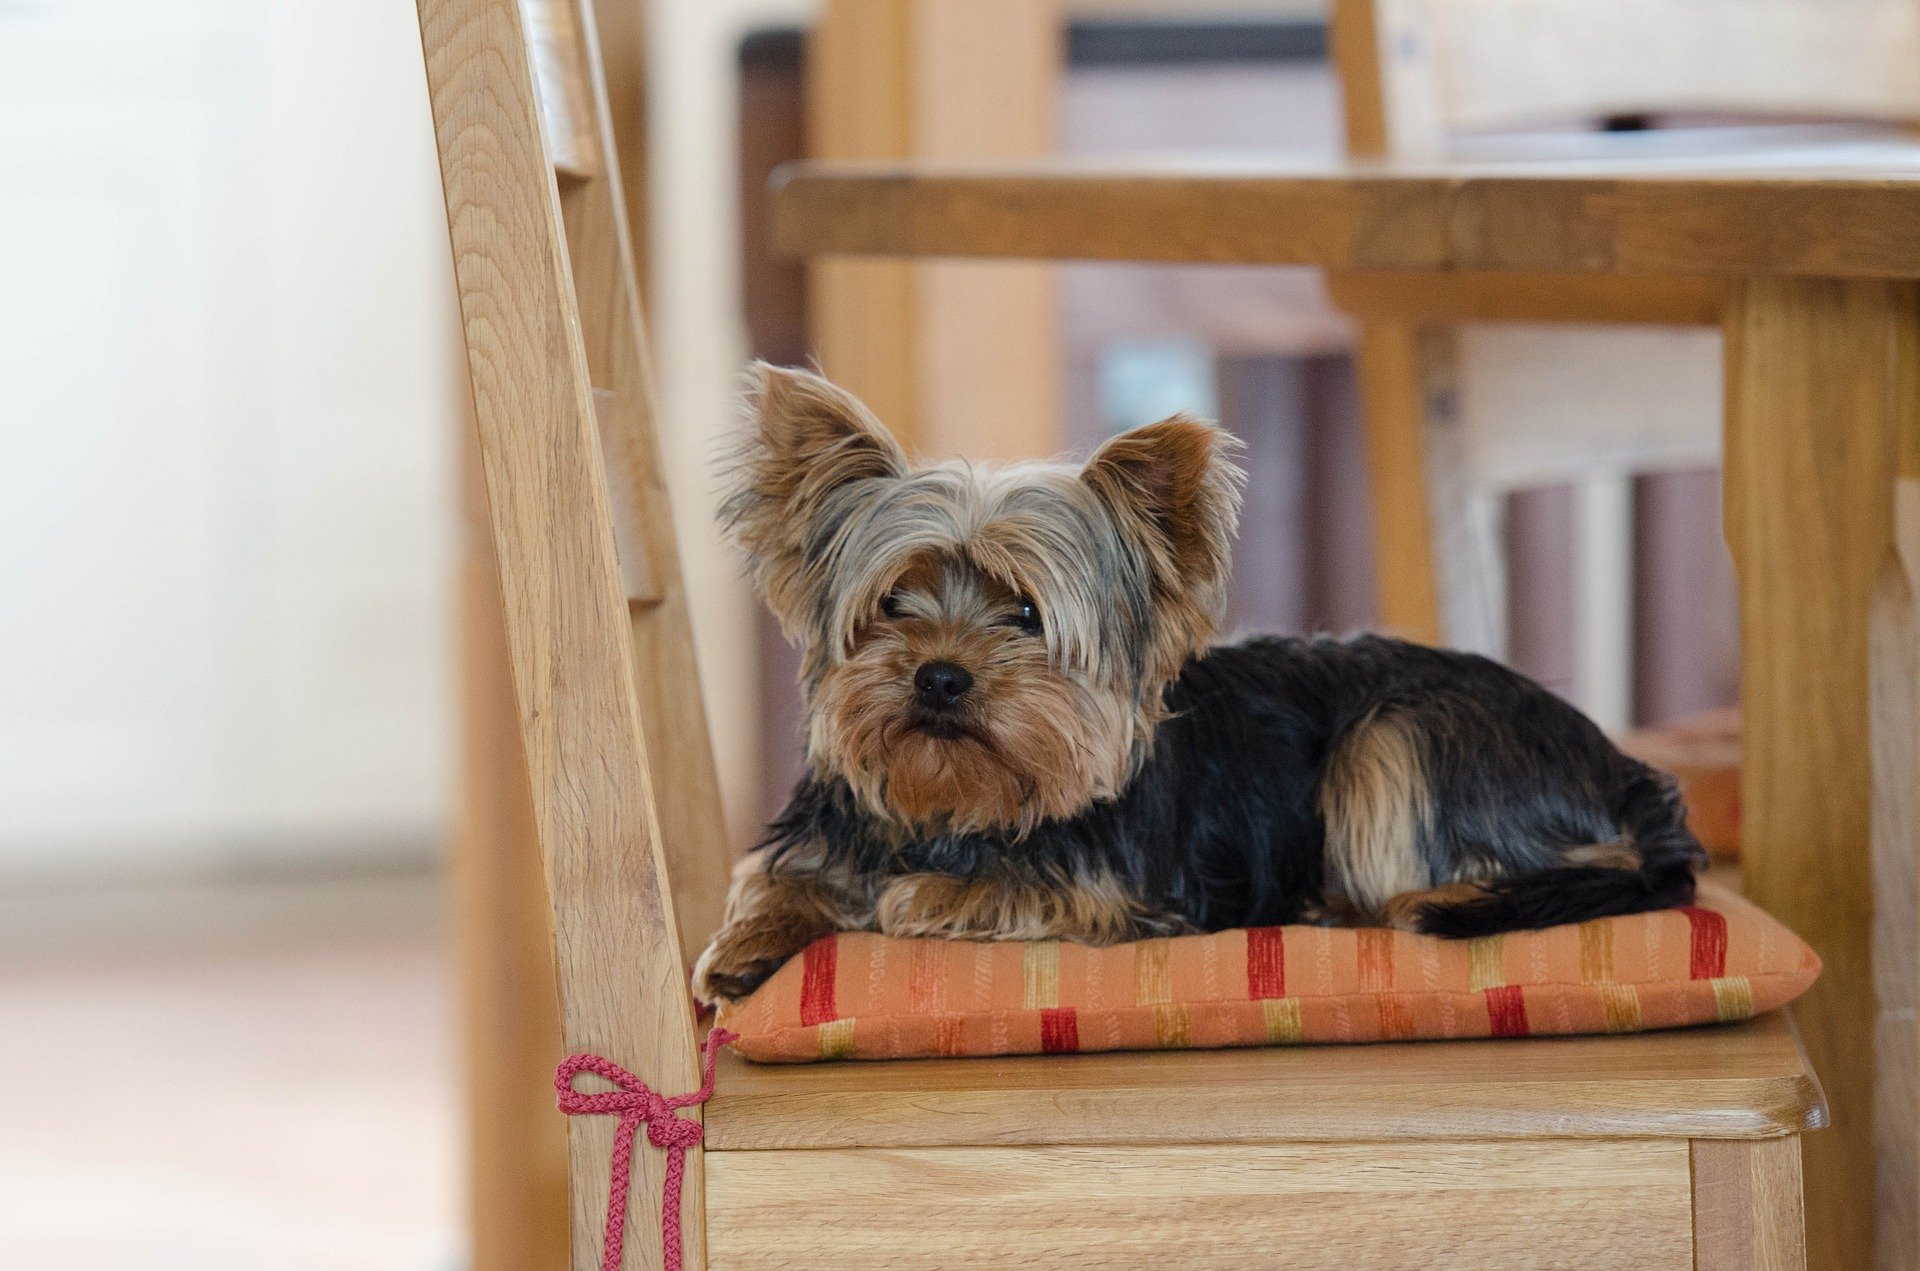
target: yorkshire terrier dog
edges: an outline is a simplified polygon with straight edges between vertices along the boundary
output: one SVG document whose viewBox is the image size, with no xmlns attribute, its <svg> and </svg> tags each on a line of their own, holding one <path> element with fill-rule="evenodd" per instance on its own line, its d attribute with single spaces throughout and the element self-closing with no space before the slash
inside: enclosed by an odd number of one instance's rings
<svg viewBox="0 0 1920 1271">
<path fill-rule="evenodd" d="M 749 371 L 750 424 L 728 464 L 723 520 L 788 636 L 802 645 L 809 771 L 734 884 L 724 925 L 695 968 L 695 992 L 706 1001 L 740 999 L 816 938 L 847 929 L 910 936 L 1115 943 L 1149 936 L 1301 922 L 1378 925 L 1459 938 L 1686 904 L 1703 860 L 1671 778 L 1621 753 L 1579 712 L 1527 678 L 1486 659 L 1372 636 L 1211 643 L 1222 615 L 1241 479 L 1228 433 L 1181 415 L 1116 436 L 1083 465 L 1031 464 L 991 471 L 955 461 L 917 469 L 861 402 L 814 374 L 759 365 Z"/>
</svg>

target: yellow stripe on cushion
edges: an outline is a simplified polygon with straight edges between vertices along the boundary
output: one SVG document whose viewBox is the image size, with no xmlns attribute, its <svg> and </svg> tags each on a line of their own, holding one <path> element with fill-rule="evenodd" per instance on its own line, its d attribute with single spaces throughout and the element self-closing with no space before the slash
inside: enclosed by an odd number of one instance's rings
<svg viewBox="0 0 1920 1271">
<path fill-rule="evenodd" d="M 1753 1001 L 1751 983 L 1746 976 L 1716 978 L 1711 981 L 1719 1020 L 1724 1022 L 1749 1018 L 1753 1013 Z"/>
<path fill-rule="evenodd" d="M 1136 1003 L 1140 1005 L 1162 1004 L 1173 1001 L 1170 963 L 1171 947 L 1167 939 L 1154 939 L 1140 942 L 1136 945 L 1134 955 L 1136 994 Z"/>
<path fill-rule="evenodd" d="M 1607 983 L 1600 986 L 1605 1027 L 1608 1032 L 1629 1032 L 1639 1030 L 1643 1025 L 1638 991 L 1635 986 L 1627 984 Z"/>
<path fill-rule="evenodd" d="M 1581 979 L 1587 983 L 1606 984 L 1614 980 L 1613 957 L 1613 927 L 1605 921 L 1594 921 L 1579 926 L 1580 964 Z"/>
<path fill-rule="evenodd" d="M 1300 1001 L 1296 998 L 1270 998 L 1261 1000 L 1266 1041 L 1274 1043 L 1300 1043 L 1304 1038 Z"/>
<path fill-rule="evenodd" d="M 1180 1048 L 1188 1046 L 1192 1040 L 1188 1008 L 1184 1005 L 1159 1005 L 1154 1009 L 1155 1045 L 1167 1048 Z"/>
<path fill-rule="evenodd" d="M 1506 983 L 1503 961 L 1504 934 L 1472 938 L 1467 942 L 1469 958 L 1469 989 L 1475 992 L 1502 986 Z"/>
<path fill-rule="evenodd" d="M 1055 1008 L 1059 1006 L 1059 944 L 1055 942 L 1027 943 L 1023 948 L 1023 1007 L 1027 1009 Z"/>
<path fill-rule="evenodd" d="M 854 1053 L 854 1018 L 844 1018 L 823 1023 L 819 1026 L 818 1043 L 820 1057 L 824 1059 L 840 1058 L 850 1056 Z"/>
</svg>

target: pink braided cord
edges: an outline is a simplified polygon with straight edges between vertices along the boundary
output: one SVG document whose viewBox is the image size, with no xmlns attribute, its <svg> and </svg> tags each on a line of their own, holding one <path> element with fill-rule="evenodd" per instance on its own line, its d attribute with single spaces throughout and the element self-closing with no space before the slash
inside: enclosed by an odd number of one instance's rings
<svg viewBox="0 0 1920 1271">
<path fill-rule="evenodd" d="M 662 1258 L 665 1271 L 682 1271 L 680 1212 L 686 1150 L 703 1142 L 702 1124 L 679 1116 L 678 1109 L 705 1103 L 713 1092 L 717 1048 L 736 1040 L 736 1034 L 717 1027 L 708 1034 L 704 1045 L 702 1086 L 694 1093 L 662 1097 L 620 1065 L 595 1054 L 575 1054 L 559 1065 L 555 1080 L 559 1110 L 568 1115 L 614 1115 L 619 1117 L 611 1159 L 611 1183 L 604 1237 L 603 1271 L 621 1271 L 635 1132 L 644 1121 L 649 1142 L 668 1151 L 662 1196 Z M 614 1092 L 583 1094 L 574 1088 L 574 1078 L 581 1072 L 593 1073 L 620 1087 Z"/>
</svg>

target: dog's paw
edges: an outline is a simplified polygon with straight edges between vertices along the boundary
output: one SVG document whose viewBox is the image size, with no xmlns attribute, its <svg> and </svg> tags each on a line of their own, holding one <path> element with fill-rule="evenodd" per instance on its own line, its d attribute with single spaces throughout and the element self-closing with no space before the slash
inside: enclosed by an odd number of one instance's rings
<svg viewBox="0 0 1920 1271">
<path fill-rule="evenodd" d="M 692 973 L 692 991 L 697 999 L 711 1004 L 734 1003 L 747 997 L 770 977 L 791 955 L 791 951 L 775 944 L 750 927 L 737 924 L 723 929 L 698 959 Z"/>
</svg>

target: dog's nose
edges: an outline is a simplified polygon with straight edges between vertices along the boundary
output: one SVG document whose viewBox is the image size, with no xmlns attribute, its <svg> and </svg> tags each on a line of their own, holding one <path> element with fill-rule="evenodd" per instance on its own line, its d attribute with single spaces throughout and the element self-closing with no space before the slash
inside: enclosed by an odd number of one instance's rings
<svg viewBox="0 0 1920 1271">
<path fill-rule="evenodd" d="M 938 711 L 950 710 L 956 707 L 972 686 L 974 677 L 964 668 L 949 661 L 933 661 L 922 664 L 917 670 L 914 679 L 917 700 L 923 707 Z"/>
</svg>

